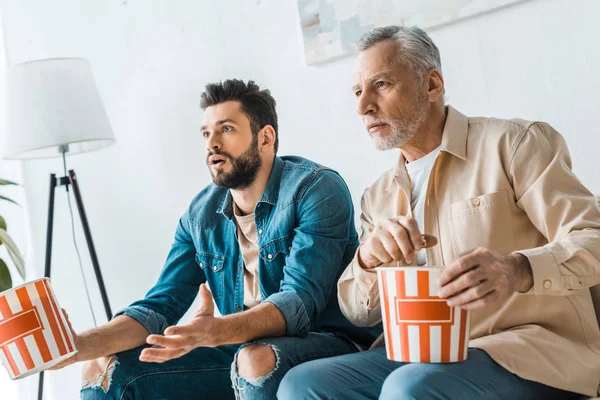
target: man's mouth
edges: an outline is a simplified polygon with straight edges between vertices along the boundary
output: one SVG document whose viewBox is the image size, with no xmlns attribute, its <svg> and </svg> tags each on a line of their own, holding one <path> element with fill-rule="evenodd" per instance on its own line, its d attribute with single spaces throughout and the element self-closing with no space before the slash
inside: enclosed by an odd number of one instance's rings
<svg viewBox="0 0 600 400">
<path fill-rule="evenodd" d="M 382 122 L 377 122 L 379 123 L 372 123 L 367 126 L 368 133 L 371 135 L 372 135 L 379 131 L 384 127 L 388 125 L 387 124 Z"/>
<path fill-rule="evenodd" d="M 215 166 L 219 166 L 223 165 L 226 161 L 226 158 L 222 156 L 216 155 L 212 155 L 214 156 L 210 156 L 208 160 L 208 165 L 212 167 Z"/>
</svg>

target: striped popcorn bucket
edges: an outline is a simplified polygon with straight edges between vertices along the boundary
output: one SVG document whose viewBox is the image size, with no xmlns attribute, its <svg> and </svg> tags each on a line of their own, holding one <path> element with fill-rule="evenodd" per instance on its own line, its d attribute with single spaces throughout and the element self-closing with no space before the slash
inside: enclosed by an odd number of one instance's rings
<svg viewBox="0 0 600 400">
<path fill-rule="evenodd" d="M 50 286 L 49 278 L 43 278 L 0 293 L 0 359 L 13 380 L 28 376 L 49 368 L 67 359 L 77 352 L 74 341 L 65 317 Z"/>
<path fill-rule="evenodd" d="M 437 295 L 439 286 L 436 282 L 442 267 L 381 267 L 377 269 L 383 323 L 387 355 L 388 359 L 400 362 L 443 363 L 463 361 L 467 358 L 470 312 L 456 307 L 449 307 L 446 302 Z"/>
</svg>

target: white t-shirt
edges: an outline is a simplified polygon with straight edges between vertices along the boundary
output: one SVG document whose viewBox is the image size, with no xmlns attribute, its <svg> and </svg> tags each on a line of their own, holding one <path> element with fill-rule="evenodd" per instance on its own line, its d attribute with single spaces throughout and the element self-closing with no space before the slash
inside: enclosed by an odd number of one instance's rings
<svg viewBox="0 0 600 400">
<path fill-rule="evenodd" d="M 438 147 L 425 156 L 406 164 L 407 171 L 411 181 L 412 185 L 411 208 L 413 213 L 413 217 L 417 220 L 421 233 L 423 233 L 424 225 L 424 208 L 426 195 L 430 173 L 434 162 L 440 150 L 441 146 Z M 417 253 L 417 265 L 422 266 L 427 264 L 425 248 Z"/>
</svg>

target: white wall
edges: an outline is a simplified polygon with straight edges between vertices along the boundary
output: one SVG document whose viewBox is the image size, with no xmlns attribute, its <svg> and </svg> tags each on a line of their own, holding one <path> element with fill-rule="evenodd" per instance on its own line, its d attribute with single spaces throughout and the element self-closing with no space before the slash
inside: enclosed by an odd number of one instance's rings
<svg viewBox="0 0 600 400">
<path fill-rule="evenodd" d="M 25 191 L 23 187 L 15 186 L 0 186 L 0 194 L 10 198 L 17 202 L 19 206 L 0 200 L 0 215 L 6 220 L 8 231 L 24 258 L 26 266 L 26 278 L 33 276 L 34 272 L 31 267 L 32 255 Z M 0 178 L 7 179 L 19 183 L 23 182 L 22 167 L 17 163 L 0 160 Z M 5 81 L 4 76 L 7 63 L 5 56 L 3 36 L 0 29 L 0 122 L 4 119 L 4 104 Z M 0 393 L 2 399 L 12 399 L 16 398 L 18 391 L 17 383 L 11 381 L 4 369 L 0 367 Z M 14 287 L 24 283 L 14 266 L 5 246 L 0 246 L 0 257 L 8 264 Z M 2 25 L 0 20 L 0 28 Z"/>
<path fill-rule="evenodd" d="M 358 208 L 361 191 L 396 160 L 396 153 L 375 151 L 354 112 L 355 102 L 350 92 L 353 57 L 319 67 L 306 67 L 295 0 L 168 1 L 164 0 L 4 0 L 3 8 L 8 50 L 13 63 L 44 57 L 77 56 L 89 58 L 117 140 L 116 146 L 94 153 L 69 158 L 69 166 L 77 171 L 105 280 L 115 311 L 143 295 L 156 279 L 169 248 L 176 223 L 192 196 L 209 182 L 199 130 L 199 96 L 205 83 L 232 77 L 251 79 L 270 89 L 279 102 L 281 154 L 300 154 L 338 169 L 347 180 Z M 430 32 L 441 50 L 449 102 L 466 114 L 546 120 L 566 136 L 572 154 L 576 173 L 589 188 L 600 193 L 597 154 L 600 144 L 600 129 L 597 122 L 600 54 L 597 50 L 599 2 L 594 0 L 533 0 Z M 57 191 L 53 284 L 63 306 L 68 309 L 78 331 L 92 327 L 72 244 L 64 191 Z M 46 221 L 48 173 L 62 171 L 59 159 L 23 163 L 31 222 L 34 267 L 40 276 L 43 269 Z M 48 388 L 54 399 L 77 399 L 78 366 L 50 375 Z M 94 281 L 80 228 L 79 241 L 90 283 Z M 26 388 L 21 399 L 31 399 L 36 387 L 34 378 L 21 384 Z M 97 290 L 92 283 L 96 314 L 103 314 Z"/>
</svg>

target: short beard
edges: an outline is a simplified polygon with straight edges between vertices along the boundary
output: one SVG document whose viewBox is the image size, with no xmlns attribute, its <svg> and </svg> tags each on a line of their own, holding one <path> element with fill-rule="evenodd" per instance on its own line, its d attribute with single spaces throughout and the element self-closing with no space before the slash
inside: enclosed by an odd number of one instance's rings
<svg viewBox="0 0 600 400">
<path fill-rule="evenodd" d="M 427 116 L 427 110 L 426 108 L 427 102 L 424 98 L 423 100 L 414 105 L 411 116 L 402 120 L 387 118 L 377 118 L 377 121 L 385 123 L 390 126 L 390 133 L 385 136 L 379 136 L 374 137 L 375 147 L 379 150 L 388 150 L 401 147 L 414 137 L 417 132 L 423 125 Z"/>
<path fill-rule="evenodd" d="M 227 173 L 221 170 L 215 173 L 209 168 L 214 184 L 230 189 L 239 190 L 249 187 L 254 181 L 262 165 L 262 161 L 258 149 L 258 135 L 253 135 L 253 140 L 249 148 L 243 154 L 238 157 L 233 157 L 228 153 L 218 150 L 214 150 L 208 154 L 207 159 L 212 155 L 220 155 L 224 156 L 231 162 L 232 168 L 231 172 Z"/>
</svg>

